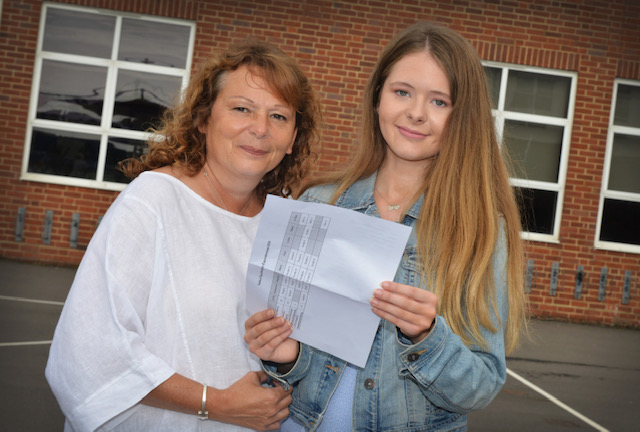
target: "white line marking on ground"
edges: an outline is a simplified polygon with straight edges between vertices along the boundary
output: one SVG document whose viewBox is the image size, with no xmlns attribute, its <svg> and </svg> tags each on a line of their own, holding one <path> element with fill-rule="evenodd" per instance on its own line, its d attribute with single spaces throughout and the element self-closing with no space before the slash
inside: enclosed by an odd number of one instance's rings
<svg viewBox="0 0 640 432">
<path fill-rule="evenodd" d="M 19 342 L 14 342 L 0 343 L 0 347 L 22 346 L 35 345 L 40 345 L 51 344 L 52 340 L 47 340 L 49 341 L 39 341 Z"/>
<path fill-rule="evenodd" d="M 64 302 L 53 301 L 43 300 L 39 300 L 31 299 L 20 297 L 6 296 L 0 295 L 0 300 L 16 301 L 21 302 L 39 303 L 41 304 L 64 305 Z"/>
<path fill-rule="evenodd" d="M 520 376 L 511 370 L 507 369 L 507 374 L 518 380 L 535 391 L 539 393 L 555 404 L 564 409 L 573 415 L 577 417 L 597 430 L 601 432 L 609 432 L 609 430 L 601 426 L 573 409 L 557 399 L 557 398 Z"/>
</svg>

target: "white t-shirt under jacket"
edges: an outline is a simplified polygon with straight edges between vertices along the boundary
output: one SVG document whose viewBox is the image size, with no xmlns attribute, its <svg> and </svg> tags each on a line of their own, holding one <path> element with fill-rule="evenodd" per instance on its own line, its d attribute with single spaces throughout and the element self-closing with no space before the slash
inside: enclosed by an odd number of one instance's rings
<svg viewBox="0 0 640 432">
<path fill-rule="evenodd" d="M 95 233 L 80 265 L 56 329 L 46 370 L 46 376 L 66 418 L 65 430 L 83 431 L 102 430 L 135 431 L 238 431 L 247 429 L 211 421 L 200 421 L 197 416 L 159 409 L 139 404 L 143 397 L 173 374 L 177 373 L 216 388 L 226 388 L 250 371 L 260 369 L 259 362 L 248 350 L 243 340 L 245 319 L 245 280 L 248 262 L 260 217 L 249 218 L 233 214 L 211 204 L 178 180 L 166 174 L 145 172 L 132 182 L 118 197 L 107 212 Z"/>
</svg>

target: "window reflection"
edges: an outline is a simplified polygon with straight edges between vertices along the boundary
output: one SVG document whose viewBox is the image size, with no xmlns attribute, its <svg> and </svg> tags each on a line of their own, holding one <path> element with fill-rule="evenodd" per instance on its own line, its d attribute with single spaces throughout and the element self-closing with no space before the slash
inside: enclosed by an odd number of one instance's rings
<svg viewBox="0 0 640 432">
<path fill-rule="evenodd" d="M 558 178 L 560 158 L 562 147 L 563 127 L 544 124 L 509 120 L 505 122 L 504 138 L 505 144 L 510 156 L 514 163 L 518 178 L 551 182 L 557 182 Z"/>
<path fill-rule="evenodd" d="M 618 86 L 614 123 L 615 125 L 639 128 L 640 126 L 640 86 L 634 86 L 621 84 Z"/>
<path fill-rule="evenodd" d="M 179 77 L 165 76 L 147 73 L 122 70 L 118 74 L 113 120 L 113 127 L 143 131 L 154 125 L 156 125 L 163 111 L 173 103 L 179 92 L 181 81 Z"/>
<path fill-rule="evenodd" d="M 509 111 L 566 118 L 568 113 L 569 98 L 571 79 L 567 77 L 554 76 L 537 73 L 533 73 L 520 71 L 510 71 L 507 85 L 506 94 L 505 109 Z"/>
<path fill-rule="evenodd" d="M 100 138 L 93 135 L 63 131 L 34 128 L 32 133 L 31 148 L 28 170 L 30 172 L 90 179 L 95 179 L 100 143 Z"/>
<path fill-rule="evenodd" d="M 193 41 L 193 23 L 159 16 L 125 15 L 114 11 L 45 2 L 42 6 L 43 18 L 36 55 L 35 75 L 39 77 L 34 83 L 30 112 L 28 138 L 31 142 L 25 147 L 29 151 L 25 178 L 39 178 L 38 173 L 50 176 L 43 180 L 61 184 L 78 184 L 64 179 L 73 177 L 92 180 L 96 187 L 105 187 L 101 182 L 126 183 L 130 180 L 117 170 L 117 163 L 146 149 L 144 130 L 157 125 L 163 112 L 174 103 L 179 96 L 182 83 L 189 75 L 188 59 Z"/>
<path fill-rule="evenodd" d="M 494 109 L 498 109 L 498 104 L 502 70 L 498 68 L 484 67 L 487 78 L 492 107 Z"/>
<path fill-rule="evenodd" d="M 557 192 L 534 189 L 516 187 L 516 194 L 519 198 L 519 205 L 523 227 L 528 232 L 547 234 L 552 234 L 554 225 L 557 196 Z"/>
<path fill-rule="evenodd" d="M 113 44 L 116 17 L 106 15 L 73 11 L 64 9 L 48 8 L 46 18 L 43 42 L 43 50 L 64 53 L 96 57 L 105 58 L 110 58 Z"/>
<path fill-rule="evenodd" d="M 636 202 L 616 200 L 612 199 L 605 199 L 602 220 L 600 240 L 636 245 L 640 245 L 640 225 L 638 222 L 640 219 L 640 203 Z"/>
<path fill-rule="evenodd" d="M 640 136 L 635 136 L 615 134 L 612 151 L 611 164 L 608 189 L 636 193 L 640 193 Z"/>
<path fill-rule="evenodd" d="M 43 62 L 37 109 L 37 118 L 95 125 L 99 125 L 101 120 L 105 84 L 107 72 L 105 68 L 45 60 Z"/>
<path fill-rule="evenodd" d="M 122 22 L 122 29 L 118 60 L 180 68 L 186 68 L 187 52 L 185 48 L 189 45 L 190 28 L 182 26 L 150 21 L 136 20 L 124 18 Z"/>
<path fill-rule="evenodd" d="M 133 157 L 139 157 L 147 151 L 147 145 L 144 141 L 114 137 L 109 137 L 108 142 L 106 166 L 105 164 L 104 180 L 114 182 L 127 183 L 131 180 L 123 174 L 118 168 L 118 163 L 126 159 Z"/>
</svg>

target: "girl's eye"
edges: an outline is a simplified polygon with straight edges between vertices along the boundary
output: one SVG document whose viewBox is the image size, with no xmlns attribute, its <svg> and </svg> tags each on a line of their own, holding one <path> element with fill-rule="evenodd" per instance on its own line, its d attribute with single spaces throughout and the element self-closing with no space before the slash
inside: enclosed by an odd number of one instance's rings
<svg viewBox="0 0 640 432">
<path fill-rule="evenodd" d="M 434 100 L 434 104 L 439 107 L 446 107 L 447 105 L 447 103 L 445 101 L 441 100 Z"/>
</svg>

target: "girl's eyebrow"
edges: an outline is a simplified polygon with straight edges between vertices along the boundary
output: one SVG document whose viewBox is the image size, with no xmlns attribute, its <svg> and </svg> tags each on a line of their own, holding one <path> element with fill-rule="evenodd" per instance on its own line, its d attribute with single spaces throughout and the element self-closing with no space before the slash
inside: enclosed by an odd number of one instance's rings
<svg viewBox="0 0 640 432">
<path fill-rule="evenodd" d="M 447 92 L 443 92 L 438 90 L 432 90 L 428 92 L 431 95 L 440 96 L 446 98 L 450 98 L 450 96 Z M 392 81 L 394 82 L 389 82 L 389 85 L 398 85 L 405 86 L 412 89 L 415 89 L 415 87 L 409 83 L 402 81 Z"/>
<path fill-rule="evenodd" d="M 412 85 L 406 82 L 402 81 L 394 81 L 387 84 L 392 85 L 399 85 L 408 86 L 406 87 L 415 88 Z"/>
<path fill-rule="evenodd" d="M 444 98 L 450 99 L 451 98 L 449 94 L 444 92 L 438 91 L 432 91 L 428 93 L 436 96 L 440 96 Z"/>
</svg>

